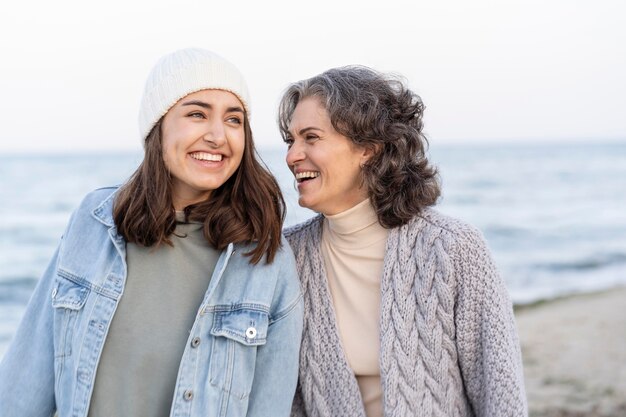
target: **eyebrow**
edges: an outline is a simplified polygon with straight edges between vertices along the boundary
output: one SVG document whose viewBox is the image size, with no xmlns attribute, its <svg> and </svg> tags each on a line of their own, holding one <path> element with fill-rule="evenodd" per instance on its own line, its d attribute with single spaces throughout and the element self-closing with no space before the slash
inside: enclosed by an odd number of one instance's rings
<svg viewBox="0 0 626 417">
<path fill-rule="evenodd" d="M 196 100 L 190 100 L 192 101 L 187 101 L 182 103 L 181 106 L 198 106 L 209 110 L 213 108 L 214 107 L 210 104 L 202 101 Z M 237 112 L 244 113 L 244 111 L 241 107 L 237 106 L 232 106 L 234 107 L 229 107 L 225 110 L 228 112 Z"/>
<path fill-rule="evenodd" d="M 299 136 L 300 135 L 303 135 L 309 131 L 314 130 L 318 131 L 323 132 L 323 130 L 319 128 L 311 126 L 310 127 L 306 127 L 298 131 Z"/>
</svg>

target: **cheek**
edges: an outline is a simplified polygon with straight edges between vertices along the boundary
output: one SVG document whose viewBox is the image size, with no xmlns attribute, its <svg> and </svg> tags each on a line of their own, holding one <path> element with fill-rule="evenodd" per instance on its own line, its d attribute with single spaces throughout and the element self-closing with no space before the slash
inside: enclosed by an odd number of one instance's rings
<svg viewBox="0 0 626 417">
<path fill-rule="evenodd" d="M 171 169 L 171 164 L 174 159 L 174 153 L 175 153 L 171 143 L 167 142 L 164 139 L 163 144 L 162 155 L 164 163 L 168 169 Z"/>
<path fill-rule="evenodd" d="M 165 126 L 164 125 L 162 135 L 162 148 L 163 160 L 167 163 L 169 159 L 171 161 L 174 153 L 176 140 L 174 135 L 172 131 Z"/>
<path fill-rule="evenodd" d="M 182 150 L 179 142 L 175 141 L 163 141 L 162 157 L 166 170 L 171 173 L 178 172 L 184 167 L 186 163 L 185 159 L 186 153 Z"/>
<path fill-rule="evenodd" d="M 349 154 L 338 154 L 328 156 L 324 159 L 324 163 L 326 170 L 342 178 L 346 178 L 351 177 L 355 169 L 355 163 L 353 159 Z M 356 166 L 358 167 L 358 163 Z"/>
<path fill-rule="evenodd" d="M 334 173 L 341 178 L 347 185 L 353 186 L 359 183 L 361 178 L 360 160 L 350 157 L 336 162 L 338 168 Z"/>
<path fill-rule="evenodd" d="M 242 159 L 246 144 L 245 143 L 245 137 L 243 133 L 242 134 L 237 137 L 236 137 L 231 146 L 234 154 L 237 155 L 237 159 L 240 160 Z"/>
</svg>

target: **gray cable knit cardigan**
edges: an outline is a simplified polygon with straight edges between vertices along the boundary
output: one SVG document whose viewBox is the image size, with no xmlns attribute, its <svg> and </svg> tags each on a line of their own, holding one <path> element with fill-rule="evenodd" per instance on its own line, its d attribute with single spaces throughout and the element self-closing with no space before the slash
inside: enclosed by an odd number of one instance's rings
<svg viewBox="0 0 626 417">
<path fill-rule="evenodd" d="M 491 417 L 527 415 L 520 348 L 510 300 L 503 282 L 495 268 L 480 232 L 470 226 L 430 209 L 426 209 L 407 224 L 389 231 L 381 284 L 381 310 L 380 325 L 381 353 L 380 362 L 384 417 L 427 416 L 480 416 Z M 321 253 L 322 215 L 286 230 L 285 234 L 296 256 L 305 303 L 303 342 L 301 346 L 299 381 L 292 412 L 293 417 L 364 417 L 365 413 L 357 382 L 342 350 Z"/>
</svg>

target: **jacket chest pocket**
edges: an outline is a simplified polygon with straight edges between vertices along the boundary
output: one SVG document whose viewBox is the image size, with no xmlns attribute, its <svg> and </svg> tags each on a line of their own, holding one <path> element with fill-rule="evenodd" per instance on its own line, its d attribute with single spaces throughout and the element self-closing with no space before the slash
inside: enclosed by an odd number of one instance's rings
<svg viewBox="0 0 626 417">
<path fill-rule="evenodd" d="M 255 370 L 257 347 L 265 344 L 266 340 L 269 320 L 268 313 L 250 309 L 238 309 L 231 311 L 219 311 L 215 312 L 213 325 L 210 332 L 213 337 L 213 343 L 210 361 L 210 383 L 222 389 L 227 393 L 239 399 L 246 399 L 250 394 Z"/>
<path fill-rule="evenodd" d="M 54 350 L 56 359 L 72 355 L 72 337 L 73 339 L 78 314 L 85 304 L 90 291 L 89 289 L 74 282 L 58 274 L 52 294 L 52 305 L 54 309 Z"/>
</svg>

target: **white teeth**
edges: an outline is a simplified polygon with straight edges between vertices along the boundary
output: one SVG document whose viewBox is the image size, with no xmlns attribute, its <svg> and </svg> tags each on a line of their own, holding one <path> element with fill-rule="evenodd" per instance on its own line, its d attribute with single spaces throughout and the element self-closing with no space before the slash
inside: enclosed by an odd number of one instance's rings
<svg viewBox="0 0 626 417">
<path fill-rule="evenodd" d="M 300 172 L 295 174 L 295 176 L 296 180 L 300 180 L 310 178 L 316 178 L 320 175 L 319 172 L 309 171 L 305 171 L 307 172 Z"/>
<path fill-rule="evenodd" d="M 190 154 L 191 157 L 198 160 L 213 161 L 217 161 L 217 162 L 222 160 L 222 155 L 220 154 L 212 154 L 204 152 L 196 152 Z"/>
</svg>

